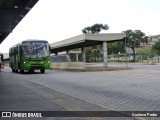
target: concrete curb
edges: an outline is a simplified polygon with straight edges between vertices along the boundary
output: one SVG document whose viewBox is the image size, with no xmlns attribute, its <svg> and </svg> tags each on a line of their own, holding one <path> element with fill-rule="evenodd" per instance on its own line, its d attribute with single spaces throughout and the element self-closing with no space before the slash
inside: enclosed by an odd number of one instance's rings
<svg viewBox="0 0 160 120">
<path fill-rule="evenodd" d="M 124 70 L 129 70 L 134 69 L 130 67 L 126 68 L 124 68 L 118 67 L 120 68 L 112 67 L 105 68 L 95 67 L 90 67 L 92 68 L 80 69 L 52 69 L 55 70 L 59 70 L 66 71 L 79 72 L 91 72 L 104 71 L 111 71 Z"/>
</svg>

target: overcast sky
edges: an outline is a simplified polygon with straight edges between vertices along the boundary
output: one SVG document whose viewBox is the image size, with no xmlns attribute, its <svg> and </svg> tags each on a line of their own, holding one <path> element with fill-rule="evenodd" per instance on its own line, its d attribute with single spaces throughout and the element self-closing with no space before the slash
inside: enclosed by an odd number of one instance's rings
<svg viewBox="0 0 160 120">
<path fill-rule="evenodd" d="M 136 30 L 140 30 L 147 35 L 156 35 L 160 34 L 160 0 L 40 0 L 31 10 L 6 39 L 1 43 L 0 48 L 0 52 L 8 52 L 10 47 L 19 42 L 26 39 L 40 39 L 47 40 L 51 43 L 69 38 L 78 35 L 82 34 L 82 29 L 87 26 L 90 26 L 96 23 L 108 24 L 110 28 L 106 31 L 101 31 L 104 33 L 119 33 L 128 29 Z"/>
</svg>

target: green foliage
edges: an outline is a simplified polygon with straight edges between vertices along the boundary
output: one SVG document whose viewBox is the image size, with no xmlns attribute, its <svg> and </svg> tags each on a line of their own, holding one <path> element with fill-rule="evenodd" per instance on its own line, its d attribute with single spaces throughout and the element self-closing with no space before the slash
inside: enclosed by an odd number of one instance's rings
<svg viewBox="0 0 160 120">
<path fill-rule="evenodd" d="M 145 48 L 139 49 L 136 51 L 137 55 L 137 59 L 140 60 L 148 60 L 146 59 L 151 58 L 155 56 L 157 54 L 150 48 L 152 47 L 147 47 L 149 48 Z"/>
<path fill-rule="evenodd" d="M 147 36 L 145 36 L 141 39 L 141 43 L 145 44 L 149 43 L 148 42 L 149 37 Z"/>
<path fill-rule="evenodd" d="M 131 48 L 132 49 L 136 48 L 134 47 L 139 47 L 141 42 L 147 42 L 147 39 L 148 37 L 144 35 L 146 34 L 139 30 L 134 30 L 134 31 L 129 29 L 129 30 L 124 31 L 122 32 L 126 33 L 127 39 L 127 46 Z"/>
<path fill-rule="evenodd" d="M 141 43 L 147 42 L 147 39 L 148 37 L 144 35 L 146 34 L 139 30 L 133 30 L 135 31 L 128 29 L 130 30 L 123 31 L 123 33 L 126 33 L 127 39 L 127 47 L 131 48 L 133 52 L 133 61 L 135 61 L 135 47 L 139 47 L 140 46 L 140 42 Z"/>
<path fill-rule="evenodd" d="M 94 25 L 86 27 L 81 31 L 85 34 L 93 34 L 101 32 L 101 30 L 108 30 L 109 28 L 110 27 L 106 24 L 102 25 L 104 24 L 94 24 Z"/>
<path fill-rule="evenodd" d="M 98 46 L 86 47 L 86 58 L 87 62 L 101 62 L 102 60 L 102 45 L 96 45 Z"/>
<path fill-rule="evenodd" d="M 108 47 L 107 45 L 108 49 L 108 54 L 118 54 L 120 52 L 121 53 L 125 53 L 125 44 L 121 41 L 115 41 L 117 42 L 108 43 Z"/>
<path fill-rule="evenodd" d="M 155 51 L 158 56 L 160 55 L 160 40 L 158 41 L 152 46 L 152 50 Z"/>
</svg>

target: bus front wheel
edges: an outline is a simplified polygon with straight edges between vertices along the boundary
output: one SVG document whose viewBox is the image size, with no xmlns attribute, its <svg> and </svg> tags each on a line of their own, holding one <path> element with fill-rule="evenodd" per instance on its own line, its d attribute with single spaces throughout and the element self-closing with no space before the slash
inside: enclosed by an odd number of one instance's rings
<svg viewBox="0 0 160 120">
<path fill-rule="evenodd" d="M 45 69 L 42 69 L 40 70 L 42 74 L 43 73 L 45 72 Z"/>
<path fill-rule="evenodd" d="M 29 73 L 34 73 L 34 70 L 29 70 Z"/>
</svg>

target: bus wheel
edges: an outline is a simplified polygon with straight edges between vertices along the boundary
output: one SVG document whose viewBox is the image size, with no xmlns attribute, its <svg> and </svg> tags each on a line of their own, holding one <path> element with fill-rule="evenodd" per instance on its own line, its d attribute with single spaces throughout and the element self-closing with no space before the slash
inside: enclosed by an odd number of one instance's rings
<svg viewBox="0 0 160 120">
<path fill-rule="evenodd" d="M 20 70 L 20 73 L 24 73 L 24 70 Z"/>
<path fill-rule="evenodd" d="M 42 74 L 43 73 L 45 72 L 45 69 L 42 69 L 40 70 Z"/>
<path fill-rule="evenodd" d="M 34 73 L 34 70 L 29 70 L 29 73 Z"/>
<path fill-rule="evenodd" d="M 16 68 L 15 72 L 18 73 L 18 70 Z"/>
<path fill-rule="evenodd" d="M 15 72 L 15 69 L 12 68 L 12 72 Z"/>
</svg>

